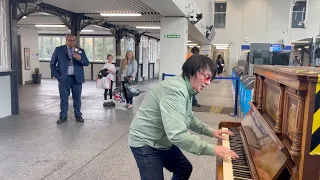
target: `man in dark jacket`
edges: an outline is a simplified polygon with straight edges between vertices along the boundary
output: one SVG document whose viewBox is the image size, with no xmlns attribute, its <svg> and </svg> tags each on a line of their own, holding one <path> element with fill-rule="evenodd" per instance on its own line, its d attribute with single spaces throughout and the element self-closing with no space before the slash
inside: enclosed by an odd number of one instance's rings
<svg viewBox="0 0 320 180">
<path fill-rule="evenodd" d="M 197 107 L 201 107 L 201 106 L 198 102 L 195 95 L 192 97 L 192 105 Z M 195 46 L 191 49 L 191 53 L 194 55 L 199 55 L 200 50 L 199 49 L 199 48 Z"/>
<path fill-rule="evenodd" d="M 75 118 L 77 122 L 84 122 L 81 111 L 81 103 L 82 83 L 84 83 L 84 71 L 83 66 L 88 66 L 89 62 L 85 53 L 83 49 L 75 47 L 76 41 L 75 36 L 69 33 L 66 37 L 66 44 L 62 46 L 56 47 L 51 60 L 50 65 L 52 76 L 56 78 L 59 84 L 60 104 L 60 116 L 57 122 L 59 125 L 67 120 L 68 104 L 68 100 L 70 93 L 70 89 L 72 92 L 74 111 Z"/>
</svg>

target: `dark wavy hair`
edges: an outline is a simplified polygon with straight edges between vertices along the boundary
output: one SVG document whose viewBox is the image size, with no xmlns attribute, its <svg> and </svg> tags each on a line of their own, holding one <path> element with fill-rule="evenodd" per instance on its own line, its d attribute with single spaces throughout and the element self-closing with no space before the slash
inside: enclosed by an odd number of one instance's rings
<svg viewBox="0 0 320 180">
<path fill-rule="evenodd" d="M 194 46 L 191 50 L 191 53 L 195 55 L 198 54 L 199 54 L 200 50 L 198 47 Z"/>
<path fill-rule="evenodd" d="M 195 74 L 201 70 L 206 70 L 206 69 L 210 70 L 212 74 L 212 78 L 211 80 L 215 79 L 217 68 L 214 61 L 210 58 L 204 55 L 193 55 L 189 57 L 183 65 L 182 68 L 182 74 L 184 78 L 188 78 L 189 79 L 194 76 L 197 75 Z"/>
</svg>

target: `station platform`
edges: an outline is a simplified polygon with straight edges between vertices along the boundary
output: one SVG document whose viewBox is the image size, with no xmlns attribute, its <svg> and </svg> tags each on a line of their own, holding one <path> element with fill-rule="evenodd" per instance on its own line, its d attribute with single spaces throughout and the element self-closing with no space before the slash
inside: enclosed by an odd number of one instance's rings
<svg viewBox="0 0 320 180">
<path fill-rule="evenodd" d="M 56 124 L 60 109 L 60 102 L 57 81 L 52 79 L 43 79 L 40 85 L 32 84 L 23 86 L 19 88 L 20 106 L 20 114 L 0 119 L 0 162 L 0 179 L 13 180 L 35 179 L 64 180 L 68 179 L 77 180 L 97 179 L 118 180 L 136 180 L 140 179 L 138 170 L 133 156 L 128 145 L 128 130 L 134 115 L 146 94 L 159 80 L 150 80 L 140 83 L 140 89 L 144 92 L 139 96 L 134 98 L 134 109 L 123 108 L 121 103 L 117 103 L 115 108 L 103 108 L 103 91 L 95 88 L 95 81 L 87 81 L 83 84 L 82 109 L 84 123 L 76 123 L 73 116 L 72 100 L 70 95 L 68 121 L 60 125 Z M 233 104 L 231 88 L 231 81 L 215 81 L 201 93 L 196 96 L 202 107 L 194 109 L 195 115 L 202 121 L 216 129 L 221 120 L 237 120 L 223 112 L 223 108 L 232 108 Z M 215 157 L 199 156 L 184 152 L 193 165 L 193 171 L 190 179 L 196 180 L 205 179 L 215 179 L 216 167 Z M 216 139 L 200 136 L 204 140 L 211 143 L 215 143 Z M 165 179 L 171 179 L 172 174 L 164 169 Z"/>
</svg>

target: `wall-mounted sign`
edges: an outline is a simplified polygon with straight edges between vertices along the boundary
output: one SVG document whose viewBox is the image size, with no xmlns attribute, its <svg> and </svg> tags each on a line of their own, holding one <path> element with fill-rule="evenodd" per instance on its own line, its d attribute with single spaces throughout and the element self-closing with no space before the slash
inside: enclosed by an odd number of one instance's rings
<svg viewBox="0 0 320 180">
<path fill-rule="evenodd" d="M 292 51 L 292 46 L 284 46 L 283 49 L 283 51 Z"/>
<path fill-rule="evenodd" d="M 244 51 L 250 50 L 250 45 L 241 45 L 241 50 Z"/>
<path fill-rule="evenodd" d="M 180 35 L 176 34 L 166 34 L 165 33 L 164 38 L 180 38 Z"/>
</svg>

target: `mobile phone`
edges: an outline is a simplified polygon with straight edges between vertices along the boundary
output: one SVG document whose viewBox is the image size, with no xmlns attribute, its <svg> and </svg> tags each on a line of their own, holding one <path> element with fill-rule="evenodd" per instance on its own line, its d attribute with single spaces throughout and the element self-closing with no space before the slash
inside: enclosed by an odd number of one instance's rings
<svg viewBox="0 0 320 180">
<path fill-rule="evenodd" d="M 74 53 L 79 53 L 79 49 L 77 48 L 75 48 Z"/>
</svg>

